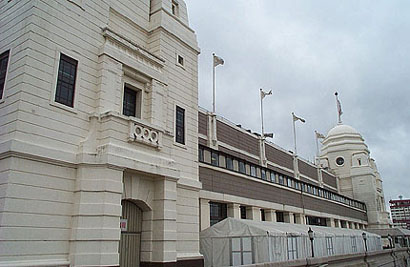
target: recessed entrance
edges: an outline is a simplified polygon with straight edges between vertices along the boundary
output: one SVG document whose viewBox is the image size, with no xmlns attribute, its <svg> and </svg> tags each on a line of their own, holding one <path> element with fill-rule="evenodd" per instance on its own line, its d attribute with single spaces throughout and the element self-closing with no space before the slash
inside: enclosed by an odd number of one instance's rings
<svg viewBox="0 0 410 267">
<path fill-rule="evenodd" d="M 142 210 L 134 203 L 130 201 L 126 200 L 122 200 L 122 214 L 120 222 L 121 232 L 121 237 L 119 246 L 120 264 L 121 267 L 140 267 L 140 250 L 141 240 L 142 218 Z"/>
</svg>

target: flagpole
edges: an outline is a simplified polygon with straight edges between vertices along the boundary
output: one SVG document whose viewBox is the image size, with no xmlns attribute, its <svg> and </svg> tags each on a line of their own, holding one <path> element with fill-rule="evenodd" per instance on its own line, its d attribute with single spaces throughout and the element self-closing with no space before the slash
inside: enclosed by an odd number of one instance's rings
<svg viewBox="0 0 410 267">
<path fill-rule="evenodd" d="M 294 112 L 292 112 L 293 129 L 294 143 L 294 151 L 296 156 L 297 154 L 297 150 L 296 135 L 295 121 L 294 117 L 295 118 Z"/>
<path fill-rule="evenodd" d="M 212 62 L 213 68 L 213 112 L 215 115 L 216 111 L 215 98 L 216 93 L 215 76 L 215 69 L 216 67 L 214 62 L 215 54 L 214 52 L 213 54 L 213 58 Z"/>
<path fill-rule="evenodd" d="M 318 159 L 319 155 L 319 150 L 318 137 L 318 133 L 315 129 L 315 133 L 316 147 L 316 156 Z"/>
<path fill-rule="evenodd" d="M 262 92 L 262 88 L 260 88 L 260 94 L 261 110 L 261 135 L 263 139 L 264 136 L 264 126 L 263 111 L 263 101 Z"/>
</svg>

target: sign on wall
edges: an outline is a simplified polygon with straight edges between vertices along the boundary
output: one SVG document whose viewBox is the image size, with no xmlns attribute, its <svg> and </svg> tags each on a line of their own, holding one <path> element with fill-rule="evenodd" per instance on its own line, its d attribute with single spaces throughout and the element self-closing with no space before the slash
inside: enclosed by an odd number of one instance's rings
<svg viewBox="0 0 410 267">
<path fill-rule="evenodd" d="M 127 219 L 120 219 L 120 226 L 121 232 L 123 232 L 127 231 Z"/>
</svg>

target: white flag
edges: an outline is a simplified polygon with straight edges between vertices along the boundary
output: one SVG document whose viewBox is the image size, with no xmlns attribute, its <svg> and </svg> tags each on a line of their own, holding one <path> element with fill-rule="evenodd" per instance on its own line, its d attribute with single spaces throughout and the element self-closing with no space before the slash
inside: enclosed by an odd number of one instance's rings
<svg viewBox="0 0 410 267">
<path fill-rule="evenodd" d="M 219 57 L 214 54 L 213 57 L 213 61 L 214 67 L 218 66 L 219 65 L 224 65 L 224 60 L 220 57 Z"/>
<path fill-rule="evenodd" d="M 339 115 L 339 119 L 340 117 L 343 113 L 342 109 L 341 104 L 338 98 L 338 93 L 336 92 L 335 94 L 337 102 L 337 110 Z"/>
<path fill-rule="evenodd" d="M 270 95 L 272 94 L 272 90 L 268 91 L 270 92 L 265 92 L 261 89 L 260 88 L 261 98 L 262 100 L 265 96 Z"/>
<path fill-rule="evenodd" d="M 299 120 L 304 123 L 307 122 L 302 118 L 297 116 L 292 112 L 293 117 L 293 121 L 295 121 Z"/>
<path fill-rule="evenodd" d="M 315 130 L 316 138 L 319 139 L 325 139 L 325 136 L 322 134 L 316 131 Z"/>
</svg>

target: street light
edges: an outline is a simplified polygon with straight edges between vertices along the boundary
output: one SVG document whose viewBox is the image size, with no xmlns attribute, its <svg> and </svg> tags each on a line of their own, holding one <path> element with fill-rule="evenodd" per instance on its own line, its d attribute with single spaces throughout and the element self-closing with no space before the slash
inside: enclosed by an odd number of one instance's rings
<svg viewBox="0 0 410 267">
<path fill-rule="evenodd" d="M 311 242 L 312 258 L 314 257 L 314 248 L 313 243 L 314 237 L 314 233 L 310 227 L 309 226 L 308 235 Z"/>
<path fill-rule="evenodd" d="M 362 235 L 364 241 L 365 247 L 365 248 L 366 253 L 368 249 L 367 248 L 367 236 L 365 232 L 363 232 Z"/>
<path fill-rule="evenodd" d="M 390 248 L 393 248 L 392 243 L 392 237 L 389 233 L 388 235 L 388 238 L 390 246 Z"/>
</svg>

